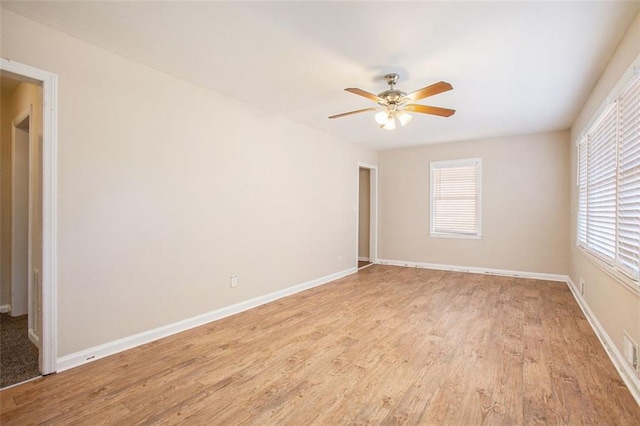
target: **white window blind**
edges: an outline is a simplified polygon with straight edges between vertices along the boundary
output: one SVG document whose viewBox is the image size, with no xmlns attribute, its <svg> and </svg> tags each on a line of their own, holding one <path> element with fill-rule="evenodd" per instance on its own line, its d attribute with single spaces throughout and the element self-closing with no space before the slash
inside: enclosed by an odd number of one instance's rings
<svg viewBox="0 0 640 426">
<path fill-rule="evenodd" d="M 458 236 L 463 237 L 480 236 L 481 159 L 469 159 L 465 160 L 431 162 L 431 234 L 435 236 Z"/>
<path fill-rule="evenodd" d="M 577 223 L 577 243 L 587 251 L 602 259 L 615 271 L 621 272 L 637 282 L 640 274 L 640 74 L 636 74 L 629 83 L 601 114 L 578 144 L 578 186 L 579 192 Z"/>
<path fill-rule="evenodd" d="M 617 247 L 619 268 L 637 280 L 640 268 L 640 78 L 636 78 L 632 85 L 619 97 L 619 116 L 618 193 L 617 208 L 618 234 Z"/>
<path fill-rule="evenodd" d="M 616 213 L 616 112 L 615 104 L 610 107 L 587 135 L 588 144 L 587 159 L 588 165 L 587 188 L 587 216 L 588 220 L 587 235 L 587 247 L 604 256 L 607 261 L 613 262 L 615 257 Z"/>
<path fill-rule="evenodd" d="M 583 246 L 586 246 L 587 234 L 587 229 L 586 227 L 587 219 L 587 145 L 585 139 L 578 144 L 578 154 L 579 158 L 578 171 L 579 199 L 578 212 L 578 234 L 577 232 L 578 243 Z"/>
</svg>

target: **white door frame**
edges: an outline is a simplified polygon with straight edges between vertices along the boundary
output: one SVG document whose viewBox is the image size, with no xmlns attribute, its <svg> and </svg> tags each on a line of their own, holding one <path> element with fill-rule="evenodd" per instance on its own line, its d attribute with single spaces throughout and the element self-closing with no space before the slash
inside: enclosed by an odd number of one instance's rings
<svg viewBox="0 0 640 426">
<path fill-rule="evenodd" d="M 370 216 L 369 261 L 376 264 L 378 260 L 378 166 L 358 161 L 358 166 L 356 170 L 357 176 L 356 183 L 356 224 L 355 265 L 357 268 L 358 262 L 359 230 L 359 171 L 361 168 L 370 170 Z"/>
<path fill-rule="evenodd" d="M 42 374 L 48 374 L 56 372 L 57 350 L 57 125 L 57 92 L 58 80 L 55 74 L 0 57 L 0 69 L 16 76 L 21 80 L 38 84 L 42 84 L 43 91 L 42 168 L 42 214 L 43 218 L 42 229 L 42 269 L 41 274 L 42 296 L 42 321 L 41 338 Z"/>
<path fill-rule="evenodd" d="M 16 310 L 15 289 L 16 285 L 15 252 L 16 237 L 15 233 L 17 220 L 14 209 L 15 208 L 16 192 L 16 129 L 25 119 L 29 118 L 28 143 L 28 157 L 27 161 L 28 173 L 27 197 L 28 203 L 27 207 L 28 211 L 27 224 L 27 269 L 26 273 L 27 283 L 26 287 L 27 295 L 27 310 L 29 321 L 29 329 L 33 318 L 32 313 L 31 292 L 32 284 L 31 280 L 32 262 L 32 215 L 33 197 L 32 190 L 33 172 L 32 168 L 33 160 L 34 135 L 32 129 L 33 106 L 29 105 L 14 118 L 11 123 L 11 192 L 12 202 L 10 243 L 11 247 L 11 263 L 10 267 L 11 275 L 11 304 L 12 316 Z"/>
</svg>

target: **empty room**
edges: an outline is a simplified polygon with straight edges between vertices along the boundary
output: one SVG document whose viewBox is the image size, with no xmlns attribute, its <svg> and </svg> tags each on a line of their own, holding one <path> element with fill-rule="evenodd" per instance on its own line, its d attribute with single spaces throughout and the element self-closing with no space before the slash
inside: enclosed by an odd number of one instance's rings
<svg viewBox="0 0 640 426">
<path fill-rule="evenodd" d="M 0 7 L 0 424 L 46 424 L 406 424 L 445 425 L 505 424 L 640 425 L 640 1 L 350 1 L 2 1 Z"/>
</svg>

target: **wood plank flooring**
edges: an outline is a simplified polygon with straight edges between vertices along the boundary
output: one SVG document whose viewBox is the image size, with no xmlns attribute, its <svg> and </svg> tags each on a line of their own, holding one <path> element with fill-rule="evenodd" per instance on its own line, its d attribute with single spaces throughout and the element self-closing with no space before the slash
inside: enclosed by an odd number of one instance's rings
<svg viewBox="0 0 640 426">
<path fill-rule="evenodd" d="M 640 409 L 616 372 L 564 283 L 374 265 L 346 278 L 171 337 L 166 338 L 81 367 L 0 392 L 0 424 L 9 425 L 41 423 L 60 424 L 292 424 L 440 424 L 463 425 L 486 424 L 608 424 L 613 425 L 640 424 Z"/>
</svg>

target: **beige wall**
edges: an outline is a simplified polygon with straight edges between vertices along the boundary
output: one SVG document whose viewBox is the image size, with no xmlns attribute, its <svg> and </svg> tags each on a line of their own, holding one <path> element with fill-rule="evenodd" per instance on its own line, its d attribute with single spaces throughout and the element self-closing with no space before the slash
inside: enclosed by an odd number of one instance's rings
<svg viewBox="0 0 640 426">
<path fill-rule="evenodd" d="M 59 357 L 356 266 L 356 195 L 357 175 L 353 172 L 359 161 L 377 164 L 377 153 L 367 150 L 149 68 L 4 10 L 2 14 L 2 56 L 58 74 L 59 80 L 58 217 L 58 335 Z M 232 289 L 229 284 L 231 274 L 238 274 L 240 284 Z"/>
<path fill-rule="evenodd" d="M 379 157 L 381 210 L 380 215 L 380 246 L 382 259 L 543 273 L 566 274 L 568 269 L 567 228 L 569 209 L 569 136 L 567 131 L 524 136 L 468 141 L 381 152 Z M 429 236 L 429 162 L 434 161 L 471 158 L 482 157 L 482 240 L 434 238 Z"/>
<path fill-rule="evenodd" d="M 27 83 L 21 83 L 12 94 L 1 93 L 3 109 L 1 115 L 0 151 L 2 166 L 1 192 L 0 239 L 2 248 L 0 257 L 1 271 L 0 305 L 7 305 L 11 303 L 11 266 L 12 252 L 11 248 L 12 200 L 11 160 L 12 156 L 11 128 L 13 119 L 32 106 L 30 141 L 32 153 L 31 157 L 32 161 L 31 167 L 32 173 L 30 185 L 33 196 L 33 216 L 31 226 L 32 244 L 32 268 L 42 270 L 42 244 L 41 187 L 39 183 L 41 178 L 42 103 L 42 87 Z"/>
<path fill-rule="evenodd" d="M 359 168 L 359 226 L 358 257 L 361 258 L 369 258 L 370 244 L 370 173 L 369 169 Z"/>
<path fill-rule="evenodd" d="M 637 294 L 629 290 L 607 274 L 578 250 L 576 246 L 576 228 L 577 200 L 576 174 L 577 154 L 575 144 L 580 135 L 614 87 L 640 53 L 640 14 L 638 14 L 594 87 L 575 121 L 571 131 L 571 177 L 570 254 L 570 262 L 569 275 L 577 286 L 581 277 L 585 281 L 584 296 L 590 308 L 618 348 L 622 353 L 622 338 L 624 329 L 638 343 L 640 343 L 640 300 Z"/>
</svg>

